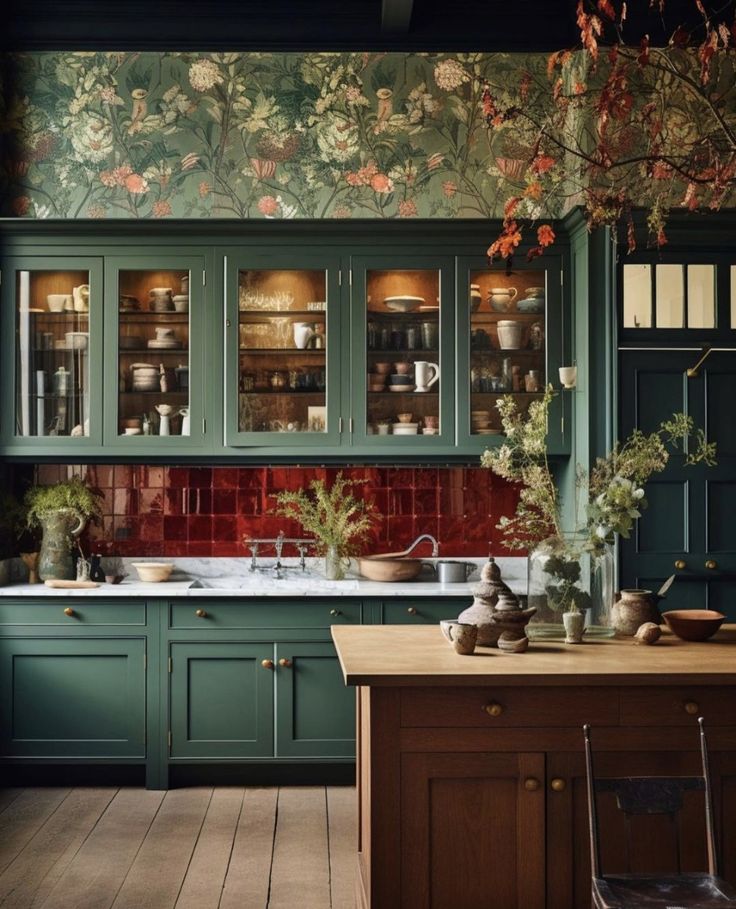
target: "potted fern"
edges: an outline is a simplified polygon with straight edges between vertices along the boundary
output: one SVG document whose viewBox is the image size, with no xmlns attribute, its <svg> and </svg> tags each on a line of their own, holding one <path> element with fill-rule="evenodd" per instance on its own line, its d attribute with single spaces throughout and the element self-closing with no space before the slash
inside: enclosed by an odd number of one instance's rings
<svg viewBox="0 0 736 909">
<path fill-rule="evenodd" d="M 301 525 L 304 531 L 316 539 L 318 554 L 324 555 L 324 570 L 326 578 L 339 581 L 345 577 L 346 560 L 360 551 L 360 544 L 378 517 L 372 504 L 357 498 L 349 491 L 351 487 L 361 485 L 365 481 L 346 479 L 340 471 L 330 488 L 323 479 L 311 481 L 308 490 L 288 491 L 278 493 L 275 497 L 277 503 L 276 514 L 294 519 Z"/>
</svg>

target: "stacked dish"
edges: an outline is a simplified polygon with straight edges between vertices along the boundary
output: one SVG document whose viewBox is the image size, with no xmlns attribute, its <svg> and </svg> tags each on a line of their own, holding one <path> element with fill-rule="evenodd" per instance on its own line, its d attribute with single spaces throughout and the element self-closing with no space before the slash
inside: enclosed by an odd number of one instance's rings
<svg viewBox="0 0 736 909">
<path fill-rule="evenodd" d="M 425 299 L 421 297 L 408 295 L 397 295 L 384 298 L 384 303 L 387 308 L 392 311 L 402 313 L 410 312 L 416 309 L 421 305 L 425 303 Z"/>
<path fill-rule="evenodd" d="M 189 295 L 183 293 L 172 296 L 175 311 L 179 313 L 187 313 L 189 309 Z"/>
<path fill-rule="evenodd" d="M 419 423 L 407 422 L 398 422 L 392 424 L 392 430 L 394 435 L 417 435 Z"/>
<path fill-rule="evenodd" d="M 132 390 L 137 392 L 156 391 L 160 390 L 160 372 L 159 367 L 151 364 L 141 363 L 135 363 L 131 365 L 132 379 Z"/>
<path fill-rule="evenodd" d="M 408 375 L 398 374 L 391 374 L 389 378 L 389 391 L 394 392 L 412 392 L 415 387 L 414 378 Z"/>
</svg>

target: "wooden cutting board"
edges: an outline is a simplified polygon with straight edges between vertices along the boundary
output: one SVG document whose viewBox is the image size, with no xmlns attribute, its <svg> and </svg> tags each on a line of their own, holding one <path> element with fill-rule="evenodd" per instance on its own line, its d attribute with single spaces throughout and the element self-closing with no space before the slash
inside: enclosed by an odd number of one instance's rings
<svg viewBox="0 0 736 909">
<path fill-rule="evenodd" d="M 54 579 L 49 579 L 44 582 L 46 586 L 53 588 L 64 589 L 85 589 L 96 588 L 100 586 L 99 582 L 87 581 L 66 580 Z"/>
</svg>

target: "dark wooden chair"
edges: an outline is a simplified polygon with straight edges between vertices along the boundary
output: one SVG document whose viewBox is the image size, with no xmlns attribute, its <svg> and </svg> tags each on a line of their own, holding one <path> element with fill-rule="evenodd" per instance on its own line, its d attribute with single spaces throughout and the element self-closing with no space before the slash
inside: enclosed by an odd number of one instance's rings
<svg viewBox="0 0 736 909">
<path fill-rule="evenodd" d="M 699 718 L 702 776 L 688 777 L 659 777 L 595 778 L 589 725 L 584 725 L 592 881 L 592 900 L 594 909 L 712 909 L 736 909 L 736 889 L 718 876 L 718 862 L 715 841 L 709 766 L 703 719 Z M 615 793 L 617 807 L 623 812 L 627 821 L 634 815 L 668 815 L 677 831 L 677 816 L 682 808 L 684 792 L 694 790 L 704 791 L 708 872 L 696 873 L 678 871 L 662 874 L 604 874 L 601 870 L 596 795 L 602 792 Z"/>
</svg>

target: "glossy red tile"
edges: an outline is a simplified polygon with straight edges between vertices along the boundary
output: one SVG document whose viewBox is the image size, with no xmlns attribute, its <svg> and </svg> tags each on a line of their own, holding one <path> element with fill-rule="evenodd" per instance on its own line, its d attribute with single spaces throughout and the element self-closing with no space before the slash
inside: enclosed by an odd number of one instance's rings
<svg viewBox="0 0 736 909">
<path fill-rule="evenodd" d="M 212 520 L 211 516 L 196 515 L 188 518 L 188 531 L 187 538 L 189 542 L 212 541 Z"/>
<path fill-rule="evenodd" d="M 143 487 L 138 492 L 138 512 L 141 514 L 163 514 L 164 509 L 163 496 L 163 489 L 149 488 Z"/>
<path fill-rule="evenodd" d="M 212 484 L 214 489 L 237 489 L 239 480 L 239 475 L 242 471 L 237 468 L 223 467 L 215 467 L 212 472 Z"/>
<path fill-rule="evenodd" d="M 214 489 L 212 492 L 212 515 L 235 515 L 237 510 L 237 500 L 238 498 L 236 489 Z"/>
</svg>

